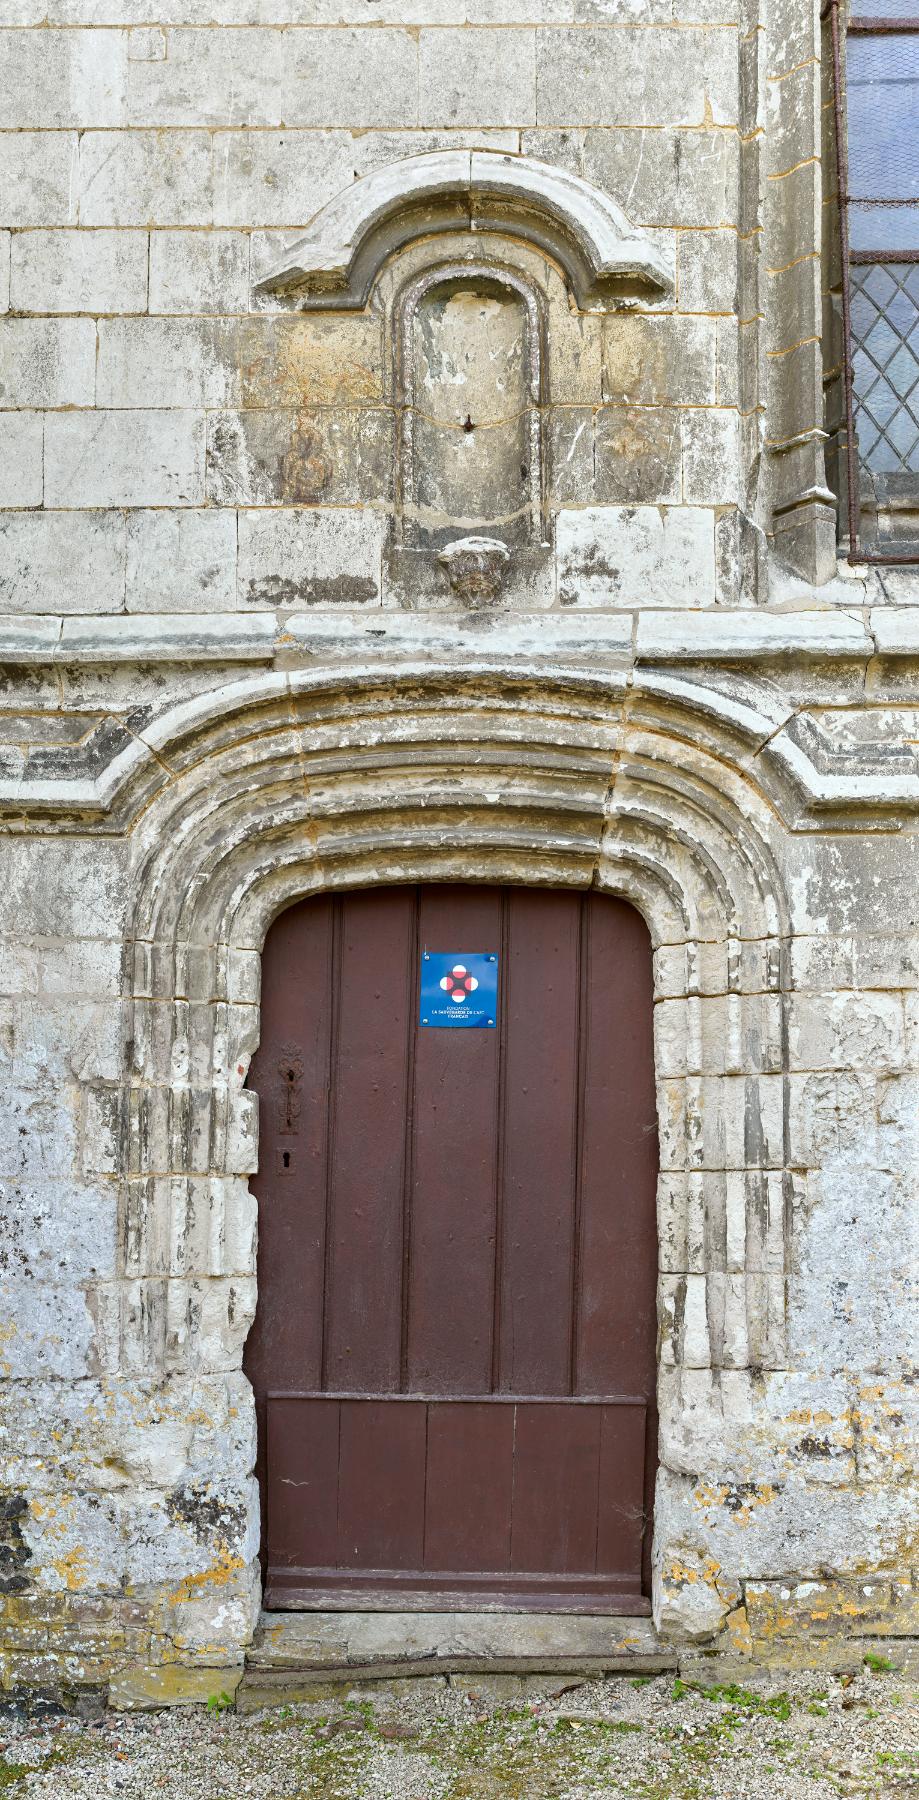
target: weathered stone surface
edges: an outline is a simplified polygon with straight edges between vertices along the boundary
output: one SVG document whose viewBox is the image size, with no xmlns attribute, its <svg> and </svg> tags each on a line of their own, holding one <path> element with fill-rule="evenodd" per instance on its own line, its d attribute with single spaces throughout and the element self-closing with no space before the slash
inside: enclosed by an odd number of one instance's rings
<svg viewBox="0 0 919 1800">
<path fill-rule="evenodd" d="M 618 129 L 586 132 L 583 153 L 585 175 L 612 194 L 626 209 L 629 216 L 644 225 L 662 227 L 726 227 L 736 230 L 730 186 L 732 175 L 736 180 L 736 147 L 730 134 L 722 132 L 677 131 L 665 128 L 652 130 Z"/>
<path fill-rule="evenodd" d="M 212 503 L 231 505 L 316 503 L 346 505 L 385 501 L 392 477 L 392 415 L 367 408 L 360 410 L 256 410 L 210 414 L 208 423 L 207 496 Z"/>
<path fill-rule="evenodd" d="M 605 324 L 603 344 L 603 396 L 608 402 L 695 406 L 710 404 L 715 398 L 715 332 L 711 321 L 633 316 L 608 320 Z"/>
<path fill-rule="evenodd" d="M 599 503 L 665 504 L 680 500 L 680 476 L 679 415 L 675 410 L 645 406 L 631 407 L 609 406 L 598 412 L 593 420 L 594 492 Z"/>
<path fill-rule="evenodd" d="M 218 611 L 232 609 L 236 603 L 236 520 L 234 512 L 163 509 L 130 511 L 126 516 L 125 603 L 127 611 L 166 612 Z"/>
<path fill-rule="evenodd" d="M 248 312 L 249 302 L 249 238 L 241 232 L 215 230 L 207 232 L 156 231 L 150 237 L 149 310 L 155 314 L 209 313 L 228 315 Z"/>
<path fill-rule="evenodd" d="M 642 32 L 623 29 L 614 33 L 585 29 L 539 33 L 537 44 L 537 115 L 540 125 L 585 125 L 589 126 L 702 124 L 707 110 L 718 125 L 737 123 L 737 48 L 731 33 L 661 29 L 656 38 L 653 73 Z"/>
<path fill-rule="evenodd" d="M 43 490 L 43 420 L 41 412 L 36 411 L 0 414 L 0 507 L 24 508 L 41 506 Z"/>
<path fill-rule="evenodd" d="M 560 512 L 557 516 L 558 594 L 561 605 L 596 606 L 635 605 L 693 606 L 710 604 L 714 583 L 714 523 L 712 514 L 702 509 L 637 507 L 623 508 L 609 507 Z"/>
<path fill-rule="evenodd" d="M 5 613 L 33 612 L 109 612 L 121 609 L 124 594 L 125 523 L 123 514 L 106 511 L 62 512 L 50 511 L 12 512 L 0 519 L 0 542 L 3 552 L 0 562 L 0 605 Z"/>
<path fill-rule="evenodd" d="M 736 411 L 726 408 L 711 408 L 688 412 L 684 415 L 682 461 L 684 502 L 697 505 L 724 505 L 742 500 L 739 443 L 739 420 Z"/>
<path fill-rule="evenodd" d="M 354 164 L 357 148 L 348 132 L 258 131 L 227 130 L 214 133 L 214 223 L 223 226 L 278 226 L 301 227 L 328 200 L 355 177 Z M 252 267 L 254 281 L 278 259 L 274 252 L 267 267 Z"/>
<path fill-rule="evenodd" d="M 536 124 L 536 35 L 534 31 L 509 29 L 502 32 L 499 56 L 490 30 L 457 30 L 422 31 L 419 44 L 419 124 L 428 125 L 530 126 Z"/>
<path fill-rule="evenodd" d="M 510 1616 L 491 1613 L 316 1613 L 305 1615 L 261 1613 L 239 1702 L 246 1711 L 260 1703 L 277 1704 L 304 1687 L 347 1676 L 393 1681 L 394 1687 L 409 1674 L 432 1681 L 451 1671 L 501 1671 L 509 1693 L 522 1691 L 526 1671 L 590 1672 L 604 1669 L 640 1672 L 675 1666 L 675 1658 L 646 1618 L 595 1618 L 533 1613 Z M 454 1682 L 462 1688 L 464 1675 L 457 1673 Z"/>
<path fill-rule="evenodd" d="M 11 279 L 11 302 L 16 311 L 58 313 L 144 313 L 147 305 L 148 242 L 145 232 L 54 230 L 17 234 L 14 242 Z"/>
<path fill-rule="evenodd" d="M 211 144 L 206 133 L 150 131 L 146 132 L 88 130 L 80 134 L 78 160 L 73 189 L 81 226 L 142 226 L 154 222 L 158 225 L 210 225 L 213 214 Z"/>
<path fill-rule="evenodd" d="M 239 601 L 240 605 L 285 606 L 356 606 L 381 603 L 381 561 L 385 523 L 383 515 L 369 507 L 338 509 L 285 509 L 280 512 L 242 512 L 239 520 Z"/>
<path fill-rule="evenodd" d="M 45 498 L 50 507 L 114 507 L 156 505 L 200 505 L 204 498 L 204 418 L 193 411 L 123 410 L 49 414 L 45 435 Z"/>
<path fill-rule="evenodd" d="M 260 948 L 278 906 L 332 886 L 443 879 L 602 887 L 639 905 L 653 935 L 659 1140 L 659 1434 L 652 1624 L 570 1619 L 533 1625 L 524 1660 L 729 1669 L 780 1663 L 843 1668 L 914 1632 L 914 1227 L 919 1157 L 919 590 L 914 572 L 839 566 L 825 479 L 823 375 L 838 364 L 838 258 L 820 242 L 834 180 L 814 8 L 779 0 L 440 0 L 250 0 L 8 0 L 2 36 L 6 127 L 0 134 L 0 1076 L 0 1378 L 0 1680 L 58 1690 L 95 1689 L 128 1708 L 235 1693 L 260 1605 L 254 1416 L 241 1356 L 256 1306 L 258 1103 L 244 1082 L 259 1035 Z M 486 1619 L 478 1649 L 463 1618 L 373 1615 L 370 1624 L 262 1621 L 249 1699 L 345 1665 L 519 1657 L 520 1622 Z M 469 533 L 467 497 L 495 537 L 503 582 L 486 596 L 450 579 L 437 555 Z M 321 292 L 261 285 L 311 253 Z M 411 287 L 436 275 L 416 342 L 403 329 Z M 438 517 L 427 548 L 408 543 L 419 493 Z"/>
<path fill-rule="evenodd" d="M 681 230 L 678 236 L 678 267 L 677 296 L 679 308 L 682 312 L 732 315 L 737 307 L 739 249 L 736 232 L 730 228 L 704 231 Z"/>
<path fill-rule="evenodd" d="M 76 133 L 1 132 L 0 137 L 0 185 L 4 194 L 4 224 L 14 227 L 64 225 L 76 221 L 77 199 L 73 184 L 78 154 L 78 138 Z"/>
<path fill-rule="evenodd" d="M 90 320 L 52 320 L 9 318 L 5 323 L 0 341 L 0 407 L 45 407 L 92 406 L 95 388 L 95 330 Z"/>
<path fill-rule="evenodd" d="M 244 322 L 167 320 L 104 320 L 99 323 L 97 402 L 98 407 L 269 407 L 373 401 L 382 397 L 379 326 L 373 321 L 297 318 L 255 318 Z"/>
</svg>

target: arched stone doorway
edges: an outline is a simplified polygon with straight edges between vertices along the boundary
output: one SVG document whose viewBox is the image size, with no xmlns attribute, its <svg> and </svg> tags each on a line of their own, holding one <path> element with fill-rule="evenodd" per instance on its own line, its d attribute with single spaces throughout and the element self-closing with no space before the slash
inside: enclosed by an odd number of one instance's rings
<svg viewBox="0 0 919 1800">
<path fill-rule="evenodd" d="M 241 1375 L 242 1350 L 255 1312 L 255 1202 L 247 1183 L 257 1164 L 257 1100 L 244 1084 L 260 1036 L 260 954 L 272 920 L 303 895 L 402 881 L 474 881 L 601 890 L 633 901 L 648 922 L 654 948 L 656 1089 L 661 1152 L 658 1188 L 660 1452 L 653 1560 L 654 1618 L 678 1635 L 712 1631 L 738 1601 L 732 1570 L 710 1554 L 681 1435 L 688 1405 L 715 1392 L 725 1370 L 752 1395 L 756 1372 L 786 1366 L 785 1297 L 791 1172 L 787 1164 L 785 901 L 771 846 L 776 812 L 726 730 L 670 681 L 629 689 L 625 677 L 571 668 L 529 681 L 495 661 L 460 673 L 433 663 L 398 673 L 370 667 L 257 677 L 178 710 L 169 723 L 167 775 L 152 796 L 140 786 L 131 838 L 135 886 L 128 996 L 130 1057 L 114 1155 L 125 1223 L 117 1321 L 123 1363 L 202 1385 L 239 1417 L 252 1401 Z M 241 1526 L 229 1565 L 218 1572 L 221 1630 L 244 1642 L 261 1599 L 253 1435 L 250 1461 L 241 1450 L 220 1478 Z M 202 1608 L 202 1644 L 214 1642 L 211 1609 Z M 194 1629 L 185 1603 L 176 1612 L 176 1629 Z"/>
</svg>

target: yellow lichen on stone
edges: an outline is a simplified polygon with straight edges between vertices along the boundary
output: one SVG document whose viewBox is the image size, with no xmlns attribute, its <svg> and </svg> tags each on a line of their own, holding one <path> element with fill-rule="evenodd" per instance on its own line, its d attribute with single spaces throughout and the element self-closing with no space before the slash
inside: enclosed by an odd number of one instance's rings
<svg viewBox="0 0 919 1800">
<path fill-rule="evenodd" d="M 184 1577 L 178 1588 L 167 1596 L 167 1604 L 180 1604 L 197 1598 L 205 1588 L 226 1586 L 246 1566 L 243 1558 L 227 1551 L 220 1551 L 215 1563 L 206 1570 L 190 1573 Z"/>
</svg>

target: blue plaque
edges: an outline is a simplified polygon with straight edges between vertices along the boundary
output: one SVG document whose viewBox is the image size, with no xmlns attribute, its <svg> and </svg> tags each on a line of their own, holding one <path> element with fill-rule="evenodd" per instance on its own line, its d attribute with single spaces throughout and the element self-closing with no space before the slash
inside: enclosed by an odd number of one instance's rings
<svg viewBox="0 0 919 1800">
<path fill-rule="evenodd" d="M 496 1028 L 498 985 L 498 954 L 465 952 L 447 953 L 423 952 L 421 963 L 420 1004 L 420 1026 L 435 1028 Z"/>
</svg>

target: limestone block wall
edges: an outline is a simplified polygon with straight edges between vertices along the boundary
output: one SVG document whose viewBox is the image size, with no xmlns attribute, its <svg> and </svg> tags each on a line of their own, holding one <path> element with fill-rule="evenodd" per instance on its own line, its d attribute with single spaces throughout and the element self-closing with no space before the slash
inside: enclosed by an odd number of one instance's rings
<svg viewBox="0 0 919 1800">
<path fill-rule="evenodd" d="M 654 1619 L 677 1645 L 747 1659 L 844 1663 L 914 1633 L 911 1447 L 919 1060 L 919 618 L 912 576 L 837 570 L 821 437 L 820 67 L 816 7 L 779 0 L 385 0 L 369 21 L 359 0 L 5 0 L 0 45 L 0 824 L 0 1679 L 6 1688 L 102 1689 L 120 1706 L 233 1691 L 260 1604 L 252 1407 L 240 1360 L 255 1306 L 257 1105 L 244 1080 L 258 1037 L 259 958 L 269 921 L 288 900 L 335 885 L 452 878 L 604 885 L 640 906 L 654 935 L 660 1139 L 660 1470 L 655 1529 Z M 500 594 L 486 604 L 464 602 L 435 556 L 403 554 L 399 314 L 410 285 L 465 259 L 514 274 L 539 317 L 540 533 L 515 548 Z M 374 174 L 447 150 L 502 153 L 529 194 L 538 164 L 586 183 L 662 280 L 577 301 L 575 227 L 519 195 L 514 219 L 425 211 L 405 188 L 363 306 L 265 287 L 322 210 Z"/>
<path fill-rule="evenodd" d="M 201 10 L 197 0 L 176 5 L 8 0 L 2 51 L 7 78 L 0 141 L 4 289 L 9 309 L 2 350 L 2 608 L 44 614 L 250 609 L 280 597 L 317 604 L 316 588 L 291 591 L 290 557 L 349 575 L 351 604 L 393 603 L 380 553 L 392 496 L 391 347 L 379 295 L 364 318 L 263 316 L 252 290 L 319 208 L 366 174 L 428 149 L 485 147 L 575 171 L 619 203 L 634 226 L 646 229 L 673 277 L 669 295 L 608 318 L 570 317 L 563 282 L 550 310 L 548 506 L 692 508 L 685 526 L 674 523 L 679 562 L 705 529 L 705 551 L 694 556 L 693 604 L 751 602 L 756 584 L 740 558 L 741 517 L 772 530 L 768 502 L 757 493 L 764 425 L 757 297 L 739 297 L 764 227 L 758 187 L 742 202 L 741 156 L 762 131 L 756 81 L 747 71 L 762 32 L 749 0 L 651 0 L 575 5 L 575 0 L 510 0 L 501 8 L 393 2 L 368 22 L 358 6 L 289 7 L 279 0 Z M 652 518 L 637 523 L 646 600 L 677 604 L 667 543 L 654 550 Z M 539 590 L 539 605 L 577 605 L 563 538 L 564 566 Z M 632 596 L 592 585 L 586 604 L 618 604 Z"/>
</svg>

